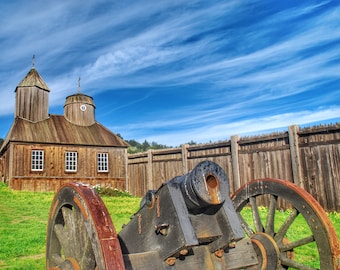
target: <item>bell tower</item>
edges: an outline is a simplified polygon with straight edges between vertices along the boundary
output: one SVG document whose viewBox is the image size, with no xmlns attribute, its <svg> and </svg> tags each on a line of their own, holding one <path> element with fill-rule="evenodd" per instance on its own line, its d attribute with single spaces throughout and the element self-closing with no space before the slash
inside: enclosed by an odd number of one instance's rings
<svg viewBox="0 0 340 270">
<path fill-rule="evenodd" d="M 93 98 L 87 95 L 80 93 L 80 79 L 79 77 L 78 86 L 78 93 L 68 96 L 66 99 L 64 107 L 64 117 L 70 122 L 77 125 L 84 126 L 89 126 L 95 124 L 95 105 L 93 101 Z"/>
<path fill-rule="evenodd" d="M 16 88 L 15 92 L 16 94 L 15 117 L 19 117 L 30 121 L 35 122 L 41 121 L 49 117 L 48 111 L 49 101 L 49 94 L 50 90 L 38 72 L 35 68 L 34 63 L 31 69 L 25 77 L 19 84 Z"/>
<path fill-rule="evenodd" d="M 95 123 L 95 105 L 93 101 L 93 98 L 87 95 L 80 93 L 76 93 L 78 94 L 71 95 L 66 98 L 66 101 L 64 107 L 64 117 L 70 122 L 77 125 L 84 126 L 89 126 Z"/>
</svg>

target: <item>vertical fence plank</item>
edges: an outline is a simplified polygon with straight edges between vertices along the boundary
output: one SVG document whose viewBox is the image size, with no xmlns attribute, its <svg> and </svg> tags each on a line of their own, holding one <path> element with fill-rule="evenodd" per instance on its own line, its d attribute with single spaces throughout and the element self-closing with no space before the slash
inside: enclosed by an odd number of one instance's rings
<svg viewBox="0 0 340 270">
<path fill-rule="evenodd" d="M 152 165 L 153 160 L 153 156 L 152 149 L 150 149 L 149 151 L 148 149 L 147 162 L 147 168 L 146 172 L 147 178 L 147 190 L 153 189 L 153 163 Z"/>
<path fill-rule="evenodd" d="M 130 190 L 130 183 L 128 169 L 128 153 L 126 148 L 124 151 L 125 158 L 124 156 L 125 160 L 124 162 L 125 164 L 125 169 L 124 167 L 125 173 L 125 190 Z"/>
<path fill-rule="evenodd" d="M 300 150 L 299 147 L 299 138 L 298 136 L 299 126 L 295 125 L 291 125 L 293 126 L 289 126 L 288 130 L 289 136 L 289 142 L 291 157 L 292 170 L 294 183 L 298 185 L 303 188 L 304 188 L 304 183 L 303 178 L 301 172 Z"/>
<path fill-rule="evenodd" d="M 182 160 L 183 174 L 186 174 L 188 171 L 188 149 L 189 145 L 187 144 L 183 144 L 182 147 Z"/>
<path fill-rule="evenodd" d="M 236 190 L 240 188 L 241 184 L 240 176 L 239 159 L 238 151 L 239 149 L 238 140 L 239 142 L 240 138 L 238 135 L 235 135 L 231 136 L 231 147 L 232 165 L 232 171 L 234 183 L 234 189 Z"/>
</svg>

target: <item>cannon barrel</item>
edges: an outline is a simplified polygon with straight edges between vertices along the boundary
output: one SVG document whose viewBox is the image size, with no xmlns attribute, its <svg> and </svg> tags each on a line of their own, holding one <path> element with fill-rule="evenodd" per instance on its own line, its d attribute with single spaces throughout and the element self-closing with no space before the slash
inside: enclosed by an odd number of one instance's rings
<svg viewBox="0 0 340 270">
<path fill-rule="evenodd" d="M 179 182 L 184 199 L 189 210 L 193 211 L 207 207 L 218 206 L 222 204 L 226 199 L 229 195 L 229 180 L 222 168 L 215 163 L 209 161 L 205 161 L 198 164 L 192 171 L 185 175 L 176 178 L 171 181 Z"/>
<path fill-rule="evenodd" d="M 188 173 L 184 175 L 176 177 L 163 184 L 163 186 L 167 185 L 179 187 L 183 196 L 186 205 L 189 211 L 196 212 L 208 207 L 217 208 L 223 204 L 228 197 L 229 191 L 229 178 L 220 166 L 210 161 L 203 161 L 197 165 Z M 151 190 L 146 193 L 141 202 L 141 209 L 146 203 L 149 207 L 154 199 L 155 190 Z"/>
</svg>

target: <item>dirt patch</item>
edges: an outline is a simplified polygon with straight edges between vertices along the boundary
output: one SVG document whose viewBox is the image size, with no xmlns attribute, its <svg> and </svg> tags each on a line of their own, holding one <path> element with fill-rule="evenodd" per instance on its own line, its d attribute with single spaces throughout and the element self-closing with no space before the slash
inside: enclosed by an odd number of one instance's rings
<svg viewBox="0 0 340 270">
<path fill-rule="evenodd" d="M 4 268 L 9 266 L 5 264 L 4 261 L 0 260 L 0 268 L 2 269 L 6 269 Z"/>
<path fill-rule="evenodd" d="M 11 220 L 11 224 L 17 224 L 22 222 L 25 221 L 32 219 L 32 217 L 28 216 L 21 216 L 21 217 L 12 221 Z"/>
<path fill-rule="evenodd" d="M 19 260 L 24 260 L 28 259 L 33 260 L 37 260 L 41 259 L 45 257 L 45 256 L 44 252 L 43 254 L 38 254 L 26 256 L 22 256 L 17 258 Z M 0 260 L 0 269 L 6 269 L 10 268 L 10 265 L 8 265 L 2 260 Z"/>
<path fill-rule="evenodd" d="M 44 252 L 43 254 L 38 254 L 26 256 L 22 256 L 18 258 L 20 259 L 40 259 L 45 257 L 45 256 Z"/>
</svg>

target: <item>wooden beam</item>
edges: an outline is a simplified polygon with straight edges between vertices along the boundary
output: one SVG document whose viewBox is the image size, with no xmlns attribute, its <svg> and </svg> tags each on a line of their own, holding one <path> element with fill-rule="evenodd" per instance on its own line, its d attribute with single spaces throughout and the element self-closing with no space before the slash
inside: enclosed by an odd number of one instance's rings
<svg viewBox="0 0 340 270">
<path fill-rule="evenodd" d="M 240 177 L 239 162 L 238 153 L 239 147 L 238 142 L 240 139 L 241 138 L 237 135 L 233 135 L 232 137 L 231 135 L 231 147 L 232 163 L 233 179 L 234 185 L 234 189 L 237 190 L 241 185 Z"/>
<path fill-rule="evenodd" d="M 288 130 L 289 136 L 289 142 L 291 158 L 292 171 L 293 175 L 293 182 L 303 188 L 304 188 L 304 183 L 301 171 L 300 151 L 299 146 L 299 136 L 298 134 L 299 130 L 299 126 L 295 125 L 291 125 L 293 126 L 289 126 Z"/>
<path fill-rule="evenodd" d="M 147 176 L 147 190 L 149 190 L 154 189 L 153 184 L 153 166 L 152 162 L 153 156 L 152 149 L 149 149 L 147 152 L 148 156 L 147 171 L 146 170 Z"/>
<path fill-rule="evenodd" d="M 189 144 L 183 144 L 182 147 L 182 162 L 183 174 L 189 173 L 188 172 L 188 161 L 187 163 L 188 157 L 188 150 Z"/>
</svg>

